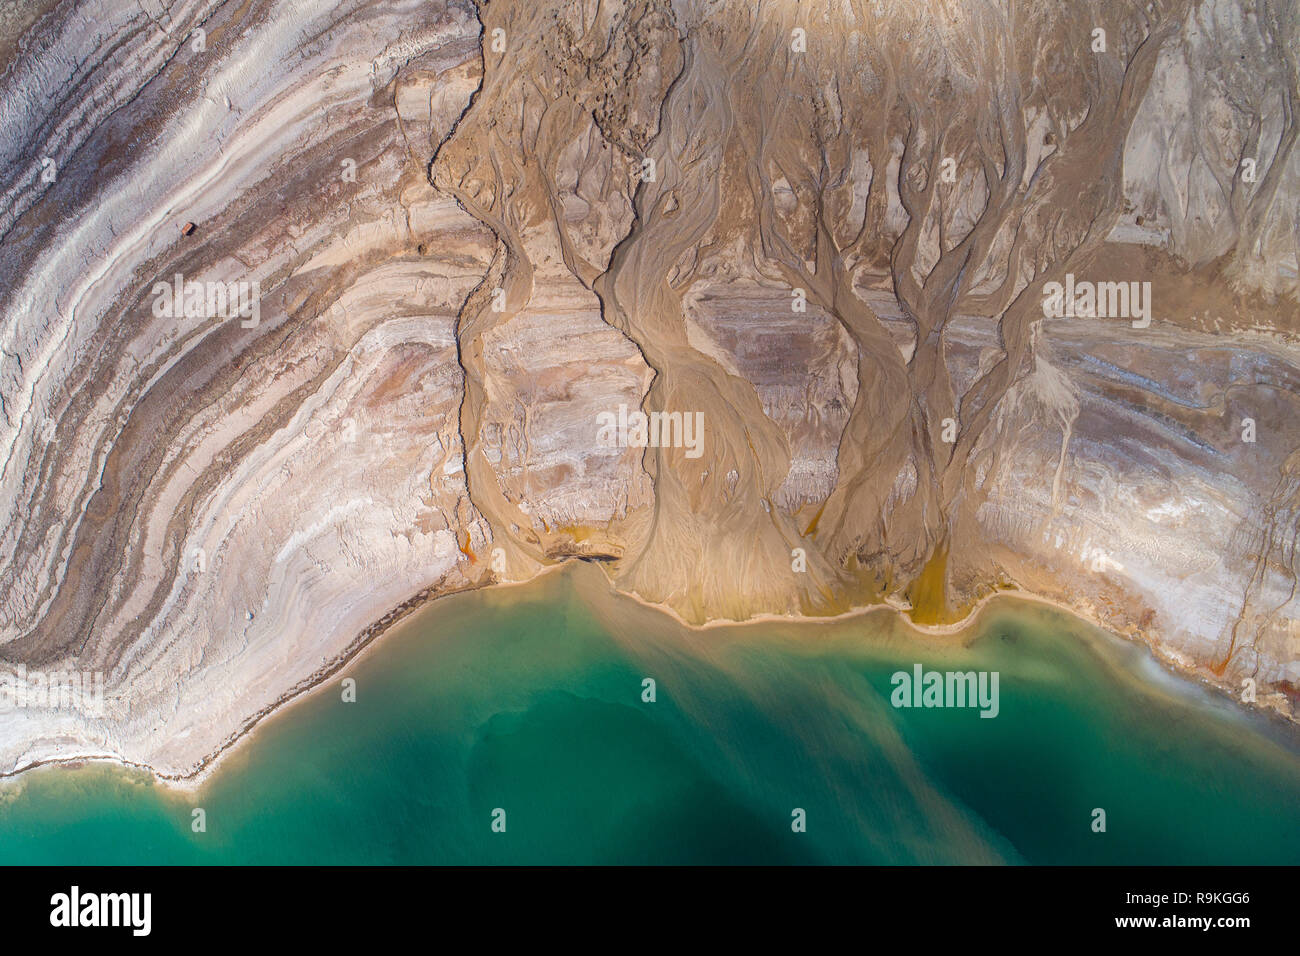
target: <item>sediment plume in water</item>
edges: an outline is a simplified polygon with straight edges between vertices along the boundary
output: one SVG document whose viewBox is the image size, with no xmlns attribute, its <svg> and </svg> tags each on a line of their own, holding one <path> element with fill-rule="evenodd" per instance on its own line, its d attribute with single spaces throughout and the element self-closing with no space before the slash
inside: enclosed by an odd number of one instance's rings
<svg viewBox="0 0 1300 956">
<path fill-rule="evenodd" d="M 1300 489 L 1295 0 L 1139 0 L 766 3 L 727 0 L 253 1 L 84 0 L 21 5 L 0 17 L 0 663 L 28 674 L 103 674 L 105 710 L 22 707 L 0 715 L 0 772 L 99 756 L 189 779 L 266 714 L 332 674 L 406 611 L 457 591 L 521 581 L 572 559 L 597 560 L 614 588 L 696 624 L 769 616 L 826 617 L 882 603 L 929 627 L 950 627 L 1001 590 L 1042 596 L 1150 648 L 1162 662 L 1246 707 L 1295 718 L 1300 662 L 1296 535 Z"/>
</svg>

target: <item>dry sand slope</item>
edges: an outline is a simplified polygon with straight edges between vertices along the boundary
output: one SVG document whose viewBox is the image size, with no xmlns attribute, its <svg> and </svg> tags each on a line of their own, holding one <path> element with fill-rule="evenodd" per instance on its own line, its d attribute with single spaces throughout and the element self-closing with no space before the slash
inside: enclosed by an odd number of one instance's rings
<svg viewBox="0 0 1300 956">
<path fill-rule="evenodd" d="M 174 777 L 190 776 L 261 714 L 334 669 L 402 609 L 447 591 L 524 578 L 574 555 L 603 560 L 615 585 L 695 622 L 769 614 L 827 615 L 888 599 L 923 624 L 952 623 L 994 590 L 1020 586 L 1150 643 L 1165 660 L 1258 704 L 1295 717 L 1300 681 L 1296 535 L 1300 513 L 1300 369 L 1297 0 L 933 0 L 676 0 L 249 0 L 64 0 L 0 16 L 0 655 L 12 671 L 103 674 L 104 709 L 44 700 L 0 713 L 0 772 L 54 759 L 110 755 Z M 620 409 L 681 415 L 667 447 L 641 447 L 635 427 L 616 435 Z M 1044 315 L 1050 286 L 1104 284 L 1101 314 Z M 216 283 L 243 283 L 245 312 L 221 306 Z M 171 309 L 174 278 L 204 284 Z"/>
</svg>

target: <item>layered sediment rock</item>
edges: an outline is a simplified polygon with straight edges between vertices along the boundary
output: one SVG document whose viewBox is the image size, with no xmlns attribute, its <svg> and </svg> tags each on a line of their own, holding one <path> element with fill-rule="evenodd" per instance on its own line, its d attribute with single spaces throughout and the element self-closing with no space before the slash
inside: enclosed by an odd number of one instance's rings
<svg viewBox="0 0 1300 956">
<path fill-rule="evenodd" d="M 1300 672 L 1296 539 L 1300 501 L 1300 310 L 1297 306 L 1296 7 L 1292 0 L 1175 0 L 1034 5 L 1007 2 L 755 4 L 700 0 L 170 3 L 102 1 L 36 5 L 0 20 L 0 433 L 0 659 L 27 674 L 103 673 L 104 709 L 30 704 L 0 715 L 0 771 L 65 757 L 109 756 L 188 776 L 274 704 L 335 669 L 400 609 L 449 591 L 523 578 L 573 555 L 603 561 L 615 585 L 697 622 L 767 613 L 821 615 L 888 599 L 925 624 L 957 621 L 980 597 L 1011 586 L 1064 601 L 1249 703 L 1295 715 Z M 1049 316 L 1051 284 L 1099 294 Z"/>
</svg>

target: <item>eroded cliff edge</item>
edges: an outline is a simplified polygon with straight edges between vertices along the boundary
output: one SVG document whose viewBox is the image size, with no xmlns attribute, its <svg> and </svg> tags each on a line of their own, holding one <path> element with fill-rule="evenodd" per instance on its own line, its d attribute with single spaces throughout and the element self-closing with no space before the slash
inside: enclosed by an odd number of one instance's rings
<svg viewBox="0 0 1300 956">
<path fill-rule="evenodd" d="M 0 658 L 29 674 L 102 673 L 105 709 L 25 706 L 0 715 L 0 771 L 58 758 L 106 755 L 185 777 L 265 711 L 334 668 L 403 608 L 451 590 L 525 578 L 572 555 L 602 560 L 615 585 L 695 622 L 767 614 L 825 615 L 888 600 L 924 624 L 957 620 L 988 592 L 1013 587 L 1055 599 L 1151 646 L 1177 668 L 1294 718 L 1300 674 L 1295 544 L 1300 487 L 1296 4 L 1290 0 L 1031 3 L 558 2 L 96 2 L 40 4 L 0 24 L 1 427 Z M 622 410 L 701 416 L 702 432 L 660 448 L 609 440 L 598 423 Z M 159 285 L 257 283 L 256 315 L 170 300 Z M 1045 315 L 1049 284 L 1104 287 L 1102 314 Z"/>
</svg>

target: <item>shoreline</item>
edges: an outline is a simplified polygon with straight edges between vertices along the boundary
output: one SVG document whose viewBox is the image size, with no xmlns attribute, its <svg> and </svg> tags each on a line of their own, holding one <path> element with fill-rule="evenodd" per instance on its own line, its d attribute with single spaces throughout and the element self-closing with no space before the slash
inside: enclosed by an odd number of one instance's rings
<svg viewBox="0 0 1300 956">
<path fill-rule="evenodd" d="M 20 784 L 32 771 L 98 765 L 143 773 L 168 793 L 177 796 L 200 792 L 244 744 L 254 742 L 258 728 L 324 689 L 332 677 L 363 660 L 388 633 L 419 612 L 432 607 L 441 599 L 481 591 L 504 591 L 523 587 L 570 568 L 579 558 L 571 558 L 542 567 L 528 577 L 515 580 L 469 584 L 439 592 L 446 575 L 393 608 L 363 630 L 340 655 L 250 717 L 215 750 L 201 759 L 189 773 L 168 774 L 148 765 L 110 754 L 81 754 L 36 761 L 8 773 L 0 773 L 0 788 Z M 917 624 L 910 618 L 910 605 L 888 601 L 851 608 L 836 615 L 815 617 L 765 612 L 740 620 L 721 618 L 699 623 L 689 622 L 673 608 L 616 587 L 603 564 L 598 568 L 611 597 L 629 599 L 643 607 L 663 614 L 686 632 L 701 634 L 711 630 L 769 624 L 808 625 L 833 624 L 888 611 L 915 637 L 948 638 L 970 630 L 997 599 L 1004 598 L 1046 607 L 1076 619 L 1128 646 L 1139 645 L 1150 653 L 1152 661 L 1169 677 L 1206 691 L 1229 704 L 1243 717 L 1259 717 L 1282 728 L 1296 729 L 1300 725 L 1276 709 L 1262 705 L 1246 707 L 1220 685 L 1162 655 L 1153 642 L 1118 632 L 1088 613 L 1057 600 L 1022 589 L 994 590 L 974 601 L 960 621 L 938 625 Z"/>
<path fill-rule="evenodd" d="M 1247 717 L 1256 716 L 1281 729 L 1300 732 L 1300 719 L 1292 719 L 1276 708 L 1261 704 L 1246 706 L 1222 686 L 1207 678 L 1196 669 L 1187 667 L 1163 653 L 1156 643 L 1141 636 L 1124 634 L 1087 611 L 1019 587 L 994 590 L 976 600 L 958 622 L 939 625 L 918 624 L 910 618 L 911 605 L 887 600 L 874 604 L 855 607 L 835 615 L 814 617 L 788 614 L 762 613 L 743 620 L 717 619 L 698 624 L 687 621 L 669 606 L 649 601 L 637 594 L 618 590 L 609 581 L 612 592 L 631 599 L 643 607 L 661 612 L 685 629 L 700 633 L 717 628 L 741 628 L 754 624 L 830 624 L 885 611 L 894 611 L 897 620 L 915 636 L 930 638 L 952 637 L 973 628 L 982 614 L 998 599 L 1008 599 L 1046 607 L 1062 613 L 1112 637 L 1125 646 L 1140 646 L 1149 653 L 1153 662 L 1169 677 L 1204 690 L 1232 705 L 1236 712 Z"/>
<path fill-rule="evenodd" d="M 36 761 L 8 773 L 0 773 L 0 787 L 21 781 L 25 775 L 40 769 L 89 765 L 114 766 L 146 773 L 155 782 L 174 794 L 198 792 L 215 774 L 224 758 L 237 751 L 243 743 L 253 740 L 258 727 L 324 688 L 329 680 L 346 668 L 363 659 L 387 632 L 413 614 L 432 605 L 440 598 L 481 590 L 495 585 L 472 584 L 432 594 L 445 579 L 445 575 L 439 581 L 421 590 L 389 611 L 362 631 L 340 655 L 282 694 L 279 698 L 250 717 L 215 750 L 201 759 L 188 774 L 168 774 L 146 764 L 107 754 L 82 754 Z"/>
</svg>

